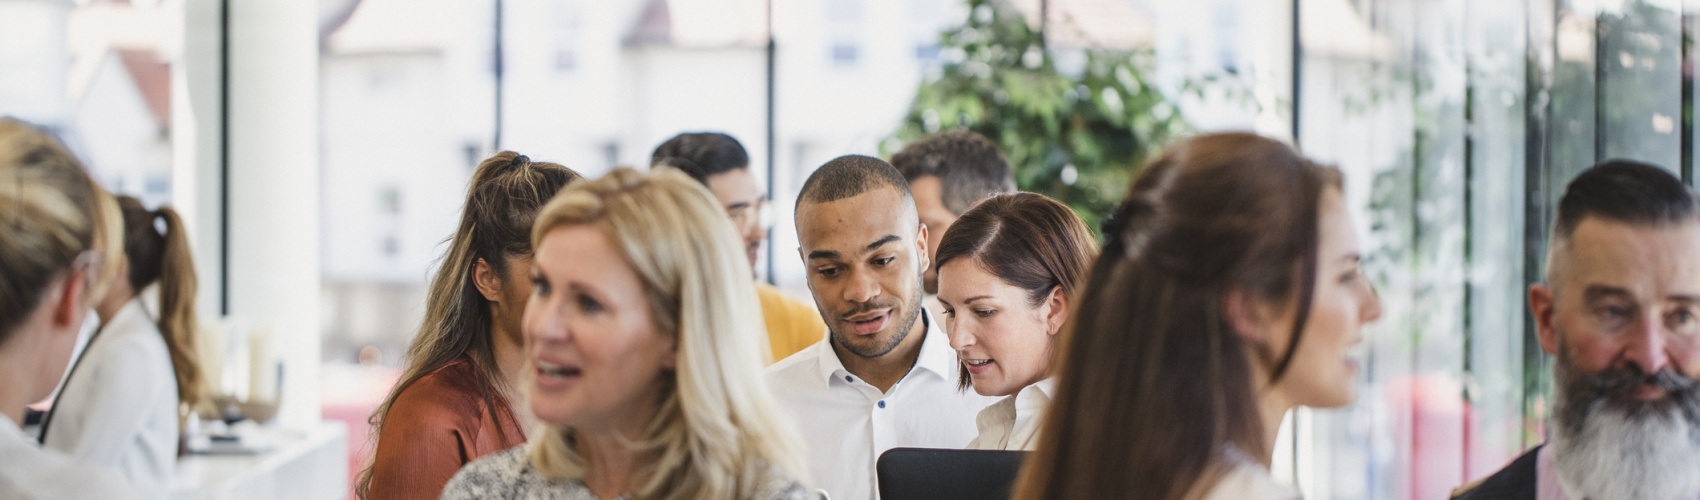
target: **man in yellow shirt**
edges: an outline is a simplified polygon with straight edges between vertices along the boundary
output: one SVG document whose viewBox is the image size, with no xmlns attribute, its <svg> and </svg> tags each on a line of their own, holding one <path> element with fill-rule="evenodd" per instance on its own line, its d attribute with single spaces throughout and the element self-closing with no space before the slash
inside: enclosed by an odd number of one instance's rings
<svg viewBox="0 0 1700 500">
<path fill-rule="evenodd" d="M 748 154 L 739 142 L 727 134 L 714 132 L 679 134 L 660 145 L 652 155 L 652 166 L 667 166 L 683 171 L 706 186 L 724 207 L 743 237 L 752 267 L 756 264 L 761 247 L 773 222 L 770 206 L 750 170 Z M 824 336 L 825 324 L 811 304 L 791 297 L 775 287 L 758 281 L 756 289 L 766 326 L 771 357 L 769 364 L 780 360 L 818 341 Z"/>
</svg>

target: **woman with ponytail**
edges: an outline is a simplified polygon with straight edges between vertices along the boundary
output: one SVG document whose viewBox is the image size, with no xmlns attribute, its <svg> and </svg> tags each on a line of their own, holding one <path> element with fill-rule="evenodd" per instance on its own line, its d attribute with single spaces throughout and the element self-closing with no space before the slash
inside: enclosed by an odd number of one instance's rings
<svg viewBox="0 0 1700 500">
<path fill-rule="evenodd" d="M 41 439 L 46 448 L 61 451 L 87 463 L 108 467 L 122 474 L 139 492 L 151 497 L 168 495 L 172 488 L 184 415 L 203 399 L 201 368 L 196 357 L 197 319 L 195 308 L 197 281 L 182 220 L 169 206 L 149 211 L 135 197 L 117 197 L 122 230 L 122 256 L 115 262 L 118 274 L 94 308 L 101 322 L 80 358 L 76 361 L 43 427 Z"/>
<path fill-rule="evenodd" d="M 524 443 L 528 411 L 517 389 L 525 371 L 521 322 L 531 290 L 531 227 L 540 208 L 569 183 L 581 178 L 576 172 L 558 164 L 533 161 L 515 152 L 502 152 L 482 162 L 475 171 L 459 226 L 428 290 L 424 321 L 408 352 L 403 376 L 371 419 L 378 440 L 373 463 L 360 477 L 355 490 L 364 499 L 437 498 L 446 483 L 463 465 L 485 455 Z"/>
<path fill-rule="evenodd" d="M 76 461 L 56 451 L 42 449 L 19 428 L 26 405 L 47 397 L 58 383 L 68 363 L 86 314 L 100 295 L 102 270 L 109 266 L 104 251 L 114 244 L 103 229 L 112 222 L 99 209 L 103 192 L 95 186 L 77 161 L 50 136 L 18 121 L 0 117 L 0 235 L 0 320 L 0 499 L 97 498 L 132 498 L 136 492 L 126 489 L 116 473 Z"/>
<path fill-rule="evenodd" d="M 1380 304 L 1368 280 L 1360 274 L 1357 237 L 1342 193 L 1339 171 L 1315 163 L 1281 142 L 1244 132 L 1198 135 L 1169 147 L 1134 179 L 1126 199 L 1105 225 L 1105 246 L 1089 273 L 1060 343 L 1063 353 L 1051 406 L 1040 425 L 1039 446 L 1027 459 L 1014 491 L 1014 499 L 1289 500 L 1300 497 L 1270 473 L 1277 430 L 1284 416 L 1295 407 L 1335 408 L 1353 402 L 1358 363 L 1349 348 L 1362 340 L 1362 326 L 1380 316 Z"/>
</svg>

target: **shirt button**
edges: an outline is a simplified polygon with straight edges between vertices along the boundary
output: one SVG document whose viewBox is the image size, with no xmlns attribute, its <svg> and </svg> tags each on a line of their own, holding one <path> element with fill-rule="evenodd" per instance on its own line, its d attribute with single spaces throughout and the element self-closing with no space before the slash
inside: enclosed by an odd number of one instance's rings
<svg viewBox="0 0 1700 500">
<path fill-rule="evenodd" d="M 845 378 L 846 382 L 853 382 L 853 378 L 852 377 L 847 375 Z"/>
<path fill-rule="evenodd" d="M 884 400 L 880 400 L 879 402 L 878 400 L 877 406 L 882 409 L 886 407 L 886 404 Z"/>
</svg>

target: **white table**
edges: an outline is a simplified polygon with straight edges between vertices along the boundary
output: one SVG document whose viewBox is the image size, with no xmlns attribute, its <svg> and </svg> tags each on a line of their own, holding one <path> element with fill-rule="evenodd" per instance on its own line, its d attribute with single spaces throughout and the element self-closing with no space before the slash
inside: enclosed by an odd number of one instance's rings
<svg viewBox="0 0 1700 500">
<path fill-rule="evenodd" d="M 309 430 L 271 429 L 276 447 L 267 452 L 253 455 L 189 455 L 180 460 L 177 467 L 177 487 L 172 498 L 179 500 L 223 500 L 344 499 L 348 491 L 347 430 L 341 422 L 326 421 Z"/>
</svg>

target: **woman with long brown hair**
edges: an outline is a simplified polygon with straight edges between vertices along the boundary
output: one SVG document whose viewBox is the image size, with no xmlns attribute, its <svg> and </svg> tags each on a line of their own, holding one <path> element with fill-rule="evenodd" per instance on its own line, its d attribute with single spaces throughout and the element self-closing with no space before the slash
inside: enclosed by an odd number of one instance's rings
<svg viewBox="0 0 1700 500">
<path fill-rule="evenodd" d="M 424 321 L 407 354 L 407 365 L 397 385 L 372 417 L 378 439 L 373 465 L 362 474 L 356 492 L 364 498 L 436 498 L 452 476 L 469 461 L 525 442 L 527 412 L 519 390 L 525 366 L 521 323 L 531 290 L 531 228 L 539 209 L 561 189 L 581 176 L 560 164 L 533 161 L 515 152 L 501 152 L 481 162 L 474 173 L 459 226 L 429 288 Z"/>
<path fill-rule="evenodd" d="M 1003 397 L 977 414 L 978 437 L 967 445 L 972 449 L 1031 450 L 1036 443 L 1037 428 L 1054 392 L 1055 355 L 1071 302 L 1097 252 L 1095 240 L 1081 219 L 1067 205 L 1037 193 L 1015 193 L 988 197 L 961 215 L 942 238 L 937 253 L 939 299 L 952 347 L 958 352 L 960 385 L 984 396 Z"/>
<path fill-rule="evenodd" d="M 123 255 L 114 263 L 119 274 L 94 308 L 101 322 L 70 372 L 43 427 L 41 441 L 45 447 L 66 453 L 83 462 L 110 467 L 121 473 L 137 490 L 151 496 L 163 496 L 172 491 L 184 417 L 204 398 L 200 365 L 196 352 L 198 319 L 195 308 L 197 281 L 183 220 L 169 206 L 149 211 L 134 197 L 122 196 L 116 198 L 122 224 Z"/>
<path fill-rule="evenodd" d="M 1106 225 L 1105 244 L 1065 335 L 1064 355 L 1053 405 L 1042 428 L 1039 447 L 1022 472 L 1015 494 L 1019 499 L 1286 499 L 1298 496 L 1268 475 L 1276 431 L 1286 412 L 1297 406 L 1338 407 L 1354 399 L 1356 363 L 1347 350 L 1361 340 L 1360 327 L 1380 316 L 1380 303 L 1359 270 L 1356 236 L 1342 197 L 1338 171 L 1311 162 L 1280 142 L 1248 133 L 1199 135 L 1170 147 L 1136 178 L 1125 201 Z"/>
</svg>

